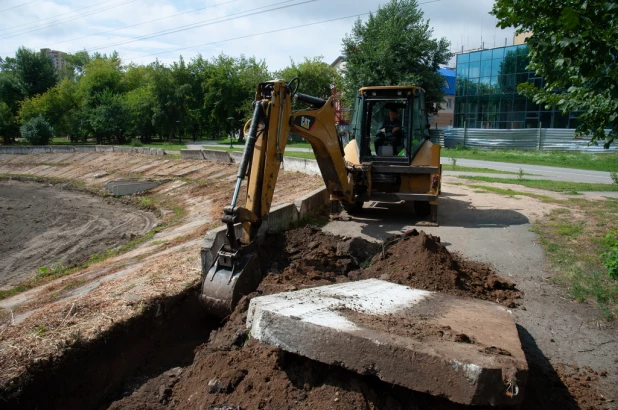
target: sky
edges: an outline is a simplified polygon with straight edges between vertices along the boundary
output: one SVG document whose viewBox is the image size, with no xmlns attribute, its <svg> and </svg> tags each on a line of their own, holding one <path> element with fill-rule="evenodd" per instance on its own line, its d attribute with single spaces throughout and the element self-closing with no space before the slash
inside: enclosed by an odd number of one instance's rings
<svg viewBox="0 0 618 410">
<path fill-rule="evenodd" d="M 148 64 L 156 59 L 166 64 L 178 61 L 180 54 L 187 61 L 199 54 L 208 60 L 221 54 L 234 57 L 244 56 L 264 60 L 270 71 L 282 69 L 293 61 L 299 63 L 306 58 L 322 57 L 329 64 L 341 55 L 342 39 L 350 33 L 356 19 L 366 20 L 370 12 L 375 12 L 386 0 L 122 0 L 85 1 L 81 0 L 0 0 L 0 57 L 13 56 L 20 45 L 35 50 L 46 48 L 71 53 L 83 50 L 109 54 L 116 49 L 124 63 Z M 496 29 L 495 18 L 489 14 L 494 0 L 417 0 L 420 7 L 433 30 L 433 37 L 449 39 L 453 52 L 484 47 L 490 48 L 513 44 L 513 30 Z"/>
</svg>

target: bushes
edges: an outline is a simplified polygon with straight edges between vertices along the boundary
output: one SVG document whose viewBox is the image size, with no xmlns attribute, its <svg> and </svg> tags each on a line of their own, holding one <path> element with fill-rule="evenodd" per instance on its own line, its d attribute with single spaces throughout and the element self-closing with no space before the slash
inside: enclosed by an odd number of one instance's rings
<svg viewBox="0 0 618 410">
<path fill-rule="evenodd" d="M 27 140 L 32 145 L 48 145 L 53 136 L 53 129 L 47 121 L 41 116 L 37 116 L 32 118 L 23 124 L 20 129 L 21 136 Z"/>
</svg>

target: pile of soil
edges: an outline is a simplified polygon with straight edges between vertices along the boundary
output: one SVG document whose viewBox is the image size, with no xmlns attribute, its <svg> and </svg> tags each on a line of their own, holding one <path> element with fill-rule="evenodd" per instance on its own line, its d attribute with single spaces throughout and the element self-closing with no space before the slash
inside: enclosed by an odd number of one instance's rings
<svg viewBox="0 0 618 410">
<path fill-rule="evenodd" d="M 487 265 L 477 262 L 467 261 L 456 255 L 451 254 L 440 242 L 440 238 L 413 230 L 406 232 L 402 238 L 394 240 L 392 246 L 374 257 L 371 265 L 351 277 L 355 279 L 377 278 L 408 286 L 415 288 L 441 292 L 466 297 L 471 297 L 493 301 L 512 308 L 517 306 L 516 300 L 522 296 L 513 283 L 499 276 Z"/>
<path fill-rule="evenodd" d="M 193 365 L 183 369 L 173 369 L 150 381 L 125 398 L 112 404 L 110 409 L 279 409 L 308 408 L 359 409 L 462 408 L 452 402 L 382 382 L 377 377 L 363 376 L 336 366 L 329 366 L 262 344 L 251 338 L 245 324 L 250 299 L 257 296 L 367 278 L 379 278 L 419 288 L 500 301 L 510 306 L 520 295 L 512 283 L 498 276 L 488 267 L 482 264 L 465 262 L 450 254 L 437 238 L 415 230 L 384 245 L 372 243 L 357 238 L 349 239 L 329 235 L 312 226 L 269 237 L 262 247 L 261 264 L 267 268 L 266 276 L 256 292 L 243 298 L 224 326 L 212 333 L 208 342 L 197 349 Z"/>
</svg>

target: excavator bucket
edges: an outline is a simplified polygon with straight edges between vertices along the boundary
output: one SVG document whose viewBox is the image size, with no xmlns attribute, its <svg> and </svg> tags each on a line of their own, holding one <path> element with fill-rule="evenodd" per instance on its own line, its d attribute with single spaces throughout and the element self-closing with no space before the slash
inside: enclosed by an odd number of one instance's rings
<svg viewBox="0 0 618 410">
<path fill-rule="evenodd" d="M 259 259 L 256 250 L 247 248 L 254 248 L 254 246 L 248 245 L 233 253 L 225 251 L 223 246 L 218 253 L 217 257 L 207 273 L 202 284 L 200 299 L 202 304 L 212 316 L 223 319 L 230 315 L 241 297 L 254 291 L 258 286 L 261 280 Z"/>
</svg>

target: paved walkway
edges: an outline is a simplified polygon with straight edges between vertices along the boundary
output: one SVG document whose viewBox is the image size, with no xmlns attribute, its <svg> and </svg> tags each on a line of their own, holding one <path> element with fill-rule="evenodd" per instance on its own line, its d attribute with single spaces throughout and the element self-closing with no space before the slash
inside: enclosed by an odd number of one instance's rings
<svg viewBox="0 0 618 410">
<path fill-rule="evenodd" d="M 456 159 L 456 165 L 471 167 L 487 168 L 497 170 L 513 172 L 518 172 L 522 169 L 524 173 L 538 175 L 542 177 L 536 179 L 549 179 L 559 181 L 563 181 L 593 183 L 604 183 L 611 184 L 613 181 L 608 172 L 583 170 L 566 168 L 532 165 L 487 161 L 463 159 Z M 448 157 L 441 157 L 441 163 L 445 165 L 445 172 L 448 165 L 452 165 L 452 159 Z M 526 178 L 535 178 L 530 176 L 526 176 Z"/>
<path fill-rule="evenodd" d="M 545 166 L 531 165 L 479 160 L 457 159 L 456 164 L 460 166 L 484 168 L 518 173 L 521 168 L 526 175 L 526 179 L 548 179 L 558 181 L 563 181 L 589 183 L 598 183 L 611 184 L 613 181 L 608 172 L 583 170 Z M 198 141 L 196 142 L 187 142 L 187 149 L 201 149 L 205 146 L 212 146 L 225 147 L 217 141 Z M 448 169 L 448 165 L 452 165 L 452 158 L 448 157 L 442 157 L 441 162 L 444 166 L 445 175 L 452 175 L 456 176 L 460 175 L 471 174 L 468 172 L 452 171 Z M 512 178 L 517 176 L 510 174 L 488 174 L 476 173 L 473 175 L 481 175 L 499 178 Z M 312 152 L 311 148 L 301 148 L 288 146 L 285 151 L 308 152 Z M 235 145 L 237 148 L 241 145 Z"/>
</svg>

